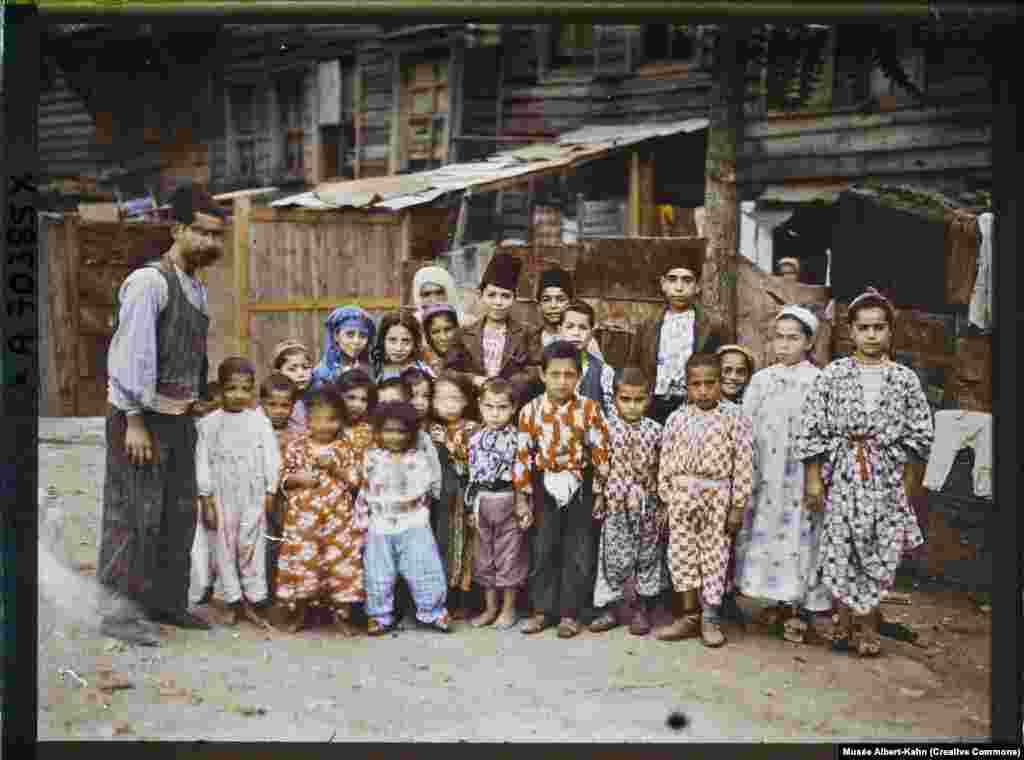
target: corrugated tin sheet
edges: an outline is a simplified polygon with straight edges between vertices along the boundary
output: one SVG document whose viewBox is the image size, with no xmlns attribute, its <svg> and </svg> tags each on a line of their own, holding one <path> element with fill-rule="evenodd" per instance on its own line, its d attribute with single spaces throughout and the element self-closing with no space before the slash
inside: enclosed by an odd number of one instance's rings
<svg viewBox="0 0 1024 760">
<path fill-rule="evenodd" d="M 850 187 L 849 183 L 834 184 L 805 185 L 795 186 L 777 185 L 769 186 L 757 199 L 763 202 L 799 203 L 808 203 L 816 201 L 823 201 L 827 203 L 836 203 L 841 193 Z"/>
<path fill-rule="evenodd" d="M 560 137 L 557 145 L 541 144 L 496 154 L 482 161 L 451 164 L 434 170 L 404 175 L 374 178 L 322 185 L 311 192 L 283 198 L 270 205 L 279 207 L 298 206 L 314 209 L 370 207 L 395 210 L 428 203 L 447 193 L 472 189 L 482 190 L 512 178 L 567 168 L 581 162 L 601 157 L 617 149 L 650 139 L 707 128 L 708 119 L 692 119 L 681 122 L 629 126 L 616 128 L 603 126 L 586 127 Z"/>
</svg>

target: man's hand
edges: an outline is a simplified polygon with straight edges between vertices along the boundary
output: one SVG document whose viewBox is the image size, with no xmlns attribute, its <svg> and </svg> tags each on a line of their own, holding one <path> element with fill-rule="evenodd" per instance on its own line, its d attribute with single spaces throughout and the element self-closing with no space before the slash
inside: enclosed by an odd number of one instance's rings
<svg viewBox="0 0 1024 760">
<path fill-rule="evenodd" d="M 155 461 L 156 457 L 151 437 L 145 425 L 141 414 L 126 415 L 127 424 L 124 447 L 129 460 L 136 465 L 140 465 Z"/>
<path fill-rule="evenodd" d="M 592 509 L 592 513 L 595 520 L 602 521 L 605 517 L 605 501 L 603 493 L 598 495 L 594 496 Z"/>
<path fill-rule="evenodd" d="M 273 515 L 275 503 L 275 494 L 266 494 L 265 499 L 265 512 L 268 516 Z"/>
</svg>

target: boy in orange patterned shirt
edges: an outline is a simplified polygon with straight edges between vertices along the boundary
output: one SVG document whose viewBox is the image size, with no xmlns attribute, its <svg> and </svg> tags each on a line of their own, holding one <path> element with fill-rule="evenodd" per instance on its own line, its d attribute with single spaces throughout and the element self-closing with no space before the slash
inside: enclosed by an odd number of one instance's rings
<svg viewBox="0 0 1024 760">
<path fill-rule="evenodd" d="M 519 415 L 519 444 L 513 471 L 513 482 L 517 495 L 516 511 L 524 527 L 534 526 L 530 536 L 532 564 L 528 585 L 534 613 L 521 627 L 524 634 L 540 633 L 559 617 L 558 637 L 570 638 L 581 632 L 581 612 L 592 618 L 590 600 L 595 581 L 597 537 L 593 514 L 603 512 L 604 488 L 609 469 L 608 427 L 599 403 L 575 393 L 583 363 L 578 349 L 572 343 L 557 341 L 544 348 L 541 365 L 546 392 L 525 405 Z"/>
</svg>

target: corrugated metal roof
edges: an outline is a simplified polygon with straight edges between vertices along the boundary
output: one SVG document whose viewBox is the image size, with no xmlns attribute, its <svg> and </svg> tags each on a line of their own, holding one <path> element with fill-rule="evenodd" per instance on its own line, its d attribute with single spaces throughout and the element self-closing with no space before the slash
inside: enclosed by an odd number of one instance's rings
<svg viewBox="0 0 1024 760">
<path fill-rule="evenodd" d="M 270 205 L 277 207 L 297 206 L 320 210 L 344 208 L 379 208 L 393 211 L 431 202 L 448 192 L 486 190 L 518 177 L 564 169 L 580 163 L 602 157 L 612 151 L 650 139 L 703 129 L 709 125 L 708 119 L 692 119 L 687 121 L 618 127 L 598 126 L 586 127 L 561 136 L 557 144 L 538 144 L 492 155 L 481 161 L 450 164 L 433 170 L 403 175 L 379 177 L 320 185 L 312 191 L 280 199 Z"/>
<path fill-rule="evenodd" d="M 850 183 L 808 183 L 794 186 L 780 185 L 768 186 L 758 198 L 759 201 L 766 202 L 793 203 L 808 203 L 816 201 L 823 201 L 829 203 L 836 203 L 841 193 L 850 188 Z"/>
</svg>

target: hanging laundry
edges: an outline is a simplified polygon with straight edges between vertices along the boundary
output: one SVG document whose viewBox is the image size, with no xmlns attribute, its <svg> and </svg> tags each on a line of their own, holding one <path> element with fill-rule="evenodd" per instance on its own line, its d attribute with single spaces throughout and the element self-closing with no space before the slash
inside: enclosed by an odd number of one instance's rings
<svg viewBox="0 0 1024 760">
<path fill-rule="evenodd" d="M 965 448 L 972 448 L 975 454 L 973 474 L 975 497 L 992 498 L 992 414 L 957 410 L 946 410 L 935 413 L 935 436 L 924 478 L 924 487 L 933 492 L 941 491 L 949 475 L 957 453 Z"/>
<path fill-rule="evenodd" d="M 992 309 L 993 280 L 992 259 L 993 242 L 992 238 L 994 217 L 992 213 L 985 212 L 978 219 L 978 224 L 981 235 L 981 241 L 978 258 L 977 269 L 977 274 L 969 306 L 969 319 L 972 324 L 981 329 L 991 329 L 994 324 Z"/>
</svg>

